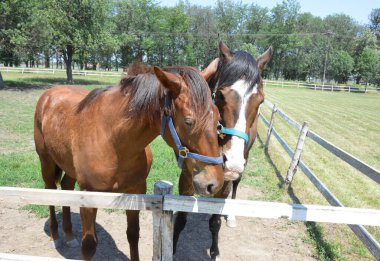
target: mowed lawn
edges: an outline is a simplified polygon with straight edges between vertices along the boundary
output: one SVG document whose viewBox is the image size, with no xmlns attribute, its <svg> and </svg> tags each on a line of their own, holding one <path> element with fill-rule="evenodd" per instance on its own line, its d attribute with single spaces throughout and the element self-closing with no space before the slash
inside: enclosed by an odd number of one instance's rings
<svg viewBox="0 0 380 261">
<path fill-rule="evenodd" d="M 275 104 L 289 116 L 301 124 L 305 121 L 309 122 L 310 129 L 329 141 L 375 168 L 380 170 L 380 93 L 365 94 L 325 92 L 292 88 L 283 88 L 267 86 L 265 90 L 265 98 Z M 370 179 L 308 138 L 305 143 L 301 158 L 345 206 L 363 208 L 369 208 L 380 209 L 380 185 Z M 367 251 L 347 226 L 337 225 L 323 225 L 326 236 L 333 244 L 346 246 L 339 249 L 344 257 L 349 252 L 355 252 L 359 256 L 366 256 Z M 299 170 L 296 174 L 289 192 L 294 199 L 303 203 L 316 204 L 329 204 L 303 173 Z M 278 169 L 278 173 L 285 177 L 290 162 L 290 158 L 274 137 L 272 137 L 269 152 L 271 158 Z M 296 147 L 298 132 L 277 115 L 274 124 L 275 128 L 292 148 Z M 380 241 L 380 227 L 368 227 L 367 229 Z M 261 111 L 266 118 L 270 119 L 271 112 L 266 105 L 262 105 Z M 259 132 L 265 142 L 267 129 L 260 121 Z"/>
<path fill-rule="evenodd" d="M 48 84 L 64 84 L 64 78 L 46 75 L 3 73 L 3 77 L 7 85 L 14 88 L 0 91 L 0 186 L 16 186 L 42 188 L 43 186 L 38 158 L 34 150 L 33 131 L 33 118 L 35 105 L 43 90 L 39 88 Z M 253 147 L 250 154 L 249 163 L 242 179 L 242 184 L 250 187 L 256 192 L 253 200 L 260 200 L 284 202 L 296 202 L 312 204 L 328 204 L 319 193 L 300 171 L 296 174 L 292 188 L 286 189 L 282 183 L 291 160 L 272 136 L 269 153 L 270 158 L 263 151 L 263 145 L 260 140 L 265 142 L 266 129 L 260 121 L 259 127 L 260 139 Z M 380 208 L 378 200 L 380 197 L 378 185 L 363 177 L 332 156 L 314 145 L 312 141 L 307 141 L 302 158 L 347 206 Z M 327 136 L 329 126 L 320 124 L 317 116 L 320 105 L 315 101 L 320 100 L 324 104 L 334 104 L 335 100 L 340 99 L 345 100 L 346 95 L 356 96 L 359 104 L 361 97 L 366 97 L 364 94 L 322 93 L 305 90 L 269 88 L 265 89 L 266 97 L 299 122 L 306 120 L 310 122 L 311 128 L 323 137 L 335 143 L 336 136 Z M 306 241 L 316 247 L 315 255 L 322 260 L 372 260 L 371 256 L 345 225 L 323 225 L 305 224 L 310 236 Z M 176 193 L 180 171 L 177 167 L 172 151 L 159 136 L 151 145 L 154 156 L 154 163 L 148 179 L 148 193 L 152 193 L 153 183 L 159 180 L 168 180 L 174 183 Z M 120 77 L 99 77 L 95 78 L 75 77 L 76 83 L 81 84 L 86 88 L 92 88 L 116 84 Z M 275 124 L 277 130 L 286 138 L 290 145 L 294 149 L 298 133 L 290 128 L 278 118 Z M 351 130 L 345 131 L 342 127 L 343 142 L 356 142 Z M 304 108 L 298 109 L 293 104 L 315 106 L 315 112 L 308 114 Z M 47 216 L 47 207 L 32 207 L 41 215 Z M 371 230 L 376 236 L 380 241 L 380 231 L 376 228 Z M 263 105 L 262 112 L 269 118 L 270 111 Z M 374 138 L 368 143 L 380 142 Z M 361 156 L 347 149 L 351 153 L 360 158 Z M 352 109 L 350 103 L 344 105 Z M 372 96 L 378 100 L 380 96 Z M 314 128 L 318 124 L 321 129 Z M 317 99 L 317 95 L 323 95 Z"/>
</svg>

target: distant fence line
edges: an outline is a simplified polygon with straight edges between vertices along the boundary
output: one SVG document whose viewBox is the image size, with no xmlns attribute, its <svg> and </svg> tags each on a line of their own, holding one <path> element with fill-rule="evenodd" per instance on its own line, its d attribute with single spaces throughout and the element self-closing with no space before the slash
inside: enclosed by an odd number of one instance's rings
<svg viewBox="0 0 380 261">
<path fill-rule="evenodd" d="M 270 84 L 271 86 L 282 87 L 303 88 L 307 89 L 316 90 L 335 92 L 353 92 L 357 93 L 376 92 L 380 92 L 380 88 L 378 87 L 372 87 L 368 86 L 364 87 L 360 87 L 348 85 L 332 85 L 316 83 L 298 82 L 290 82 L 278 80 L 276 81 L 270 80 L 266 80 L 265 79 L 264 84 Z"/>
<path fill-rule="evenodd" d="M 268 151 L 271 134 L 273 134 L 278 141 L 292 159 L 285 181 L 289 185 L 292 181 L 297 165 L 332 206 L 345 207 L 338 199 L 317 176 L 300 158 L 303 144 L 306 137 L 308 137 L 327 150 L 359 171 L 379 184 L 380 184 L 380 171 L 358 159 L 345 151 L 324 139 L 312 131 L 308 130 L 308 124 L 305 122 L 302 126 L 287 115 L 274 104 L 265 99 L 264 104 L 269 107 L 272 111 L 270 122 L 260 113 L 260 117 L 268 128 L 267 135 L 267 139 L 265 145 L 265 150 Z M 286 122 L 298 130 L 300 134 L 295 151 L 293 151 L 283 138 L 279 134 L 274 127 L 274 119 L 277 114 Z M 368 231 L 361 225 L 355 224 L 348 225 L 355 234 L 362 242 L 376 259 L 380 261 L 380 245 Z"/>
<path fill-rule="evenodd" d="M 298 82 L 293 82 L 277 80 L 264 80 L 264 84 L 270 84 L 271 86 L 282 87 L 302 88 L 316 90 L 338 92 L 338 91 L 347 92 L 365 93 L 366 92 L 380 92 L 380 87 L 360 87 L 348 85 L 329 85 L 316 83 Z M 27 68 L 17 67 L 0 67 L 0 71 L 6 72 L 29 73 L 33 73 L 62 74 L 66 73 L 66 69 L 55 69 L 37 68 L 31 67 Z M 91 76 L 112 77 L 119 77 L 127 73 L 121 72 L 114 72 L 91 70 L 73 70 L 73 75 Z"/>
<path fill-rule="evenodd" d="M 0 71 L 7 72 L 15 72 L 24 74 L 25 73 L 33 73 L 60 74 L 65 74 L 67 70 L 63 69 L 56 69 L 38 68 L 28 67 L 30 68 L 12 67 L 0 67 Z M 120 77 L 125 73 L 121 72 L 118 73 L 116 72 L 98 71 L 94 70 L 74 70 L 72 71 L 73 75 L 93 76 L 110 77 Z"/>
</svg>

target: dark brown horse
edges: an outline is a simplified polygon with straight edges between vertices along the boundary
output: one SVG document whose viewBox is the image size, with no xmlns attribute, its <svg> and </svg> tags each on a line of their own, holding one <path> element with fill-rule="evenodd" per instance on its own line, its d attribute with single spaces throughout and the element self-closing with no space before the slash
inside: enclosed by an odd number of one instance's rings
<svg viewBox="0 0 380 261">
<path fill-rule="evenodd" d="M 262 74 L 265 66 L 272 56 L 272 49 L 271 47 L 266 51 L 256 60 L 249 54 L 243 51 L 232 52 L 226 45 L 221 42 L 219 46 L 220 52 L 220 57 L 214 60 L 202 73 L 211 77 L 208 81 L 213 94 L 213 99 L 219 110 L 221 118 L 219 125 L 220 138 L 219 143 L 221 149 L 224 157 L 224 176 L 225 182 L 223 188 L 214 196 L 220 198 L 227 198 L 232 189 L 232 198 L 235 199 L 237 188 L 246 165 L 250 149 L 254 142 L 257 134 L 258 114 L 260 104 L 264 101 L 263 83 Z M 218 240 L 218 235 L 221 224 L 221 215 L 212 215 L 209 222 L 210 230 L 212 234 L 212 245 L 210 249 L 210 255 L 212 260 L 216 260 L 219 255 Z M 184 170 L 180 178 L 180 185 L 179 189 L 181 195 L 193 195 L 193 189 L 188 173 Z M 180 234 L 186 223 L 186 217 L 187 213 L 179 212 L 176 219 L 174 231 L 174 252 Z M 235 217 L 228 217 L 228 224 L 235 227 Z"/>
<path fill-rule="evenodd" d="M 123 78 L 117 86 L 89 91 L 73 87 L 55 87 L 45 92 L 39 100 L 36 108 L 34 133 L 36 150 L 40 158 L 43 178 L 47 189 L 56 189 L 59 182 L 63 190 L 72 190 L 76 181 L 82 191 L 120 192 L 141 194 L 146 193 L 146 179 L 152 163 L 152 155 L 148 145 L 162 130 L 164 140 L 179 155 L 178 143 L 173 140 L 169 126 L 176 130 L 182 147 L 187 150 L 207 156 L 212 159 L 218 159 L 220 154 L 217 141 L 216 126 L 219 115 L 216 107 L 212 101 L 208 85 L 197 70 L 189 67 L 175 67 L 162 70 L 156 67 L 151 72 Z M 186 171 L 196 191 L 202 195 L 213 195 L 223 186 L 223 171 L 221 165 L 203 162 L 188 158 L 183 158 Z M 96 235 L 95 224 L 97 209 L 89 208 L 80 208 L 83 231 L 81 246 L 83 259 L 90 259 L 95 253 L 98 240 Z M 138 242 L 139 238 L 139 211 L 127 210 L 127 237 L 129 242 L 131 260 L 139 260 Z M 68 245 L 78 244 L 73 236 L 69 207 L 63 207 L 63 229 L 65 233 L 65 240 Z M 56 243 L 59 238 L 54 206 L 50 206 L 50 223 L 51 237 Z M 168 124 L 161 125 L 162 118 L 169 119 Z"/>
</svg>

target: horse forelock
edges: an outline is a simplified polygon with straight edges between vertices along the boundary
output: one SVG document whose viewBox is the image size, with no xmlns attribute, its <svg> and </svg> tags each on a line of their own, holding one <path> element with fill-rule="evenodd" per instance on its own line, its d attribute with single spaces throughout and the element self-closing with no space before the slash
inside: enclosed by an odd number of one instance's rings
<svg viewBox="0 0 380 261">
<path fill-rule="evenodd" d="M 222 88 L 227 86 L 231 86 L 239 80 L 244 80 L 249 83 L 247 93 L 252 91 L 252 90 L 258 81 L 260 76 L 260 72 L 255 59 L 248 53 L 244 51 L 235 51 L 232 58 L 227 64 L 222 58 L 219 62 L 217 70 L 215 76 L 210 79 L 209 84 L 212 89 L 218 88 Z"/>
</svg>

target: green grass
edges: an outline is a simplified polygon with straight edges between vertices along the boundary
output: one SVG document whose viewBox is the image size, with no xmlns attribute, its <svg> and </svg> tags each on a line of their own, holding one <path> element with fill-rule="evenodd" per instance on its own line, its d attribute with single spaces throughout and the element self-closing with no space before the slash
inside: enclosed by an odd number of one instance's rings
<svg viewBox="0 0 380 261">
<path fill-rule="evenodd" d="M 373 131 L 379 128 L 375 115 L 379 110 L 379 95 L 336 93 L 325 93 L 306 90 L 272 88 L 268 86 L 265 90 L 267 98 L 276 104 L 298 122 L 309 121 L 312 130 L 370 164 L 379 164 L 379 141 Z M 14 84 L 12 89 L 0 90 L 0 186 L 11 186 L 40 188 L 44 187 L 40 171 L 39 160 L 34 150 L 33 131 L 33 119 L 35 104 L 43 91 L 40 87 L 50 83 L 57 84 L 60 80 L 50 75 L 25 75 L 13 73 L 2 73 L 7 86 Z M 251 150 L 248 164 L 241 183 L 250 186 L 255 192 L 251 199 L 258 200 L 315 204 L 328 204 L 313 185 L 298 171 L 291 187 L 287 190 L 282 183 L 291 160 L 272 136 L 269 155 L 263 154 L 263 145 L 260 141 L 256 142 Z M 379 204 L 380 193 L 377 184 L 359 174 L 354 170 L 308 140 L 305 145 L 302 159 L 334 193 L 346 206 L 380 208 Z M 347 227 L 343 225 L 331 225 L 306 223 L 310 237 L 306 242 L 314 245 L 316 250 L 315 255 L 320 260 L 371 260 L 371 255 Z M 178 194 L 178 180 L 180 173 L 175 160 L 173 152 L 159 136 L 151 144 L 154 157 L 152 168 L 147 181 L 148 193 L 153 193 L 153 183 L 159 180 L 168 180 L 174 184 L 174 192 Z M 298 136 L 297 132 L 277 118 L 275 124 L 276 128 L 290 145 L 294 149 Z M 85 78 L 86 89 L 116 83 L 118 79 L 109 77 Z M 367 135 L 353 135 L 357 130 L 356 125 L 367 118 L 376 126 L 366 125 L 361 133 Z M 27 209 L 31 209 L 41 216 L 48 216 L 48 207 L 28 206 Z M 260 121 L 259 132 L 261 138 L 265 143 L 266 129 Z M 379 241 L 380 233 L 377 227 L 370 230 Z M 263 106 L 262 111 L 266 117 L 270 117 L 270 111 Z M 352 117 L 341 117 L 342 112 L 352 114 Z M 367 146 L 369 146 L 369 152 L 363 152 Z"/>
<path fill-rule="evenodd" d="M 267 99 L 276 104 L 281 109 L 298 122 L 308 121 L 311 129 L 329 141 L 378 169 L 380 165 L 380 140 L 377 134 L 380 127 L 380 123 L 377 119 L 380 111 L 380 95 L 375 93 L 371 94 L 336 93 L 290 88 L 276 88 L 268 86 L 265 91 Z M 333 155 L 312 141 L 307 138 L 302 154 L 302 159 L 311 169 L 345 206 L 354 207 L 380 209 L 380 194 L 379 185 Z M 347 226 L 322 224 L 320 229 L 325 238 L 332 244 L 332 248 L 341 259 L 370 259 L 371 255 Z M 293 200 L 309 204 L 328 204 L 319 192 L 303 174 L 298 170 L 289 193 Z M 270 156 L 280 173 L 285 176 L 291 160 L 277 141 L 272 136 L 269 151 Z M 295 148 L 298 137 L 298 132 L 278 116 L 275 119 L 275 128 L 292 148 Z M 367 227 L 371 234 L 380 242 L 380 227 Z M 271 111 L 264 105 L 261 111 L 269 120 Z M 266 138 L 266 129 L 261 121 L 259 129 L 261 135 Z M 312 230 L 318 234 L 318 230 Z"/>
</svg>

